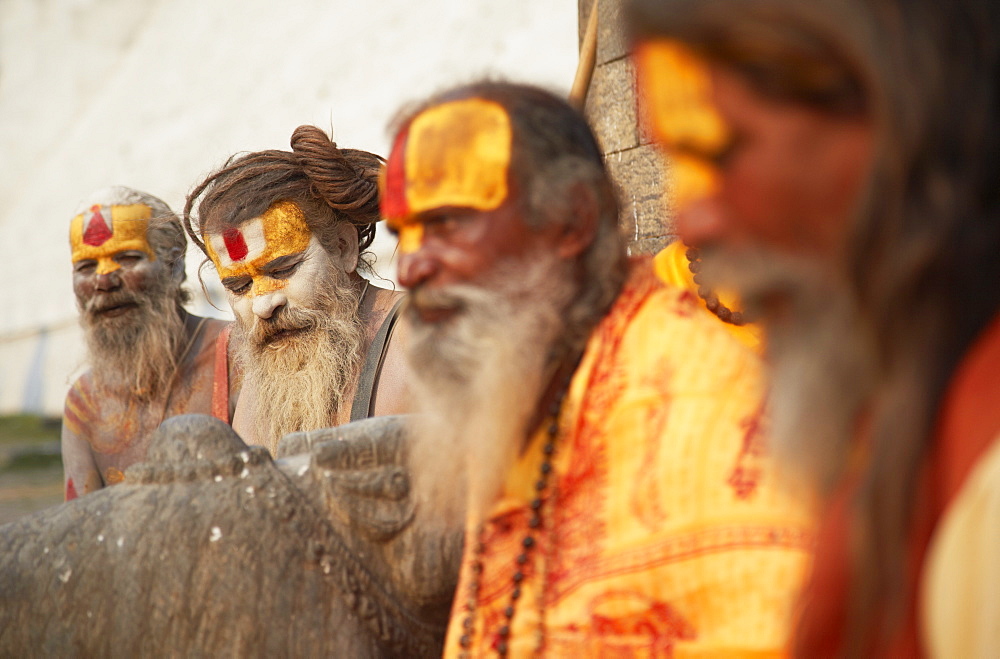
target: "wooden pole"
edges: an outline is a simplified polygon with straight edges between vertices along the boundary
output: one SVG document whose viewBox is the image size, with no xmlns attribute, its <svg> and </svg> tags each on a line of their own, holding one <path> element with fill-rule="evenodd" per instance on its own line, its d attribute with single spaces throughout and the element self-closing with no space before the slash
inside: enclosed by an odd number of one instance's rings
<svg viewBox="0 0 1000 659">
<path fill-rule="evenodd" d="M 568 99 L 571 105 L 582 111 L 583 110 L 596 62 L 598 14 L 598 0 L 593 0 L 583 41 L 581 47 L 578 65 L 572 87 Z"/>
</svg>

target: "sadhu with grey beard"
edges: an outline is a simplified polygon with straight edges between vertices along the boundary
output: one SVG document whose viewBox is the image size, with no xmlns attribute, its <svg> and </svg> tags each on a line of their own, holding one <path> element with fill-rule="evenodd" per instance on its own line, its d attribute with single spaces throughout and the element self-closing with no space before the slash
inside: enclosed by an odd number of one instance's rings
<svg viewBox="0 0 1000 659">
<path fill-rule="evenodd" d="M 238 155 L 196 187 L 187 200 L 184 215 L 187 231 L 215 265 L 235 315 L 234 346 L 245 375 L 243 392 L 232 425 L 248 444 L 262 445 L 275 454 L 279 439 L 287 433 L 335 426 L 364 417 L 405 412 L 401 358 L 392 331 L 400 294 L 373 285 L 359 274 L 359 267 L 366 267 L 365 250 L 372 244 L 379 215 L 377 178 L 382 158 L 366 151 L 338 148 L 321 129 L 302 125 L 291 136 L 292 151 L 272 150 Z M 191 213 L 197 205 L 197 220 Z"/>
<path fill-rule="evenodd" d="M 651 134 L 672 161 L 671 181 L 687 180 L 688 196 L 676 204 L 678 234 L 702 252 L 706 283 L 734 287 L 765 328 L 772 374 L 772 406 L 779 454 L 829 488 L 815 564 L 798 633 L 797 652 L 804 657 L 1000 657 L 1000 276 L 1000 2 L 988 0 L 631 0 L 637 85 L 652 122 Z"/>
<path fill-rule="evenodd" d="M 62 434 L 62 449 L 66 500 L 121 481 L 126 467 L 145 458 L 151 434 L 166 417 L 188 413 L 212 414 L 227 422 L 237 402 L 239 375 L 228 360 L 224 321 L 197 317 L 183 308 L 190 295 L 183 287 L 186 239 L 179 219 L 161 199 L 122 186 L 99 190 L 81 205 L 71 223 L 70 236 L 73 266 L 73 284 L 85 338 L 90 369 L 74 382 L 66 398 Z"/>
<path fill-rule="evenodd" d="M 399 278 L 411 290 L 405 318 L 414 403 L 423 414 L 413 447 L 411 468 L 419 502 L 446 519 L 467 509 L 465 553 L 446 643 L 445 656 L 765 656 L 780 654 L 788 644 L 794 606 L 814 539 L 808 494 L 783 487 L 768 455 L 759 355 L 732 335 L 689 291 L 663 285 L 647 259 L 628 261 L 618 226 L 618 206 L 599 148 L 583 117 L 562 100 L 537 88 L 501 83 L 480 83 L 436 96 L 402 121 L 386 168 L 383 213 L 400 238 Z"/>
</svg>

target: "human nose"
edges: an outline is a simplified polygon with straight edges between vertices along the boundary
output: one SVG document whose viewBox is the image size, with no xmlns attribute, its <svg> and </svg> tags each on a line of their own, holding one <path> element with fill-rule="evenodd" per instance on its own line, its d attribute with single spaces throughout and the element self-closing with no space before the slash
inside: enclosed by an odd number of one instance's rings
<svg viewBox="0 0 1000 659">
<path fill-rule="evenodd" d="M 412 288 L 426 281 L 434 274 L 435 268 L 434 263 L 425 250 L 421 249 L 413 252 L 399 254 L 398 277 L 400 284 L 407 288 Z"/>
<path fill-rule="evenodd" d="M 101 273 L 96 275 L 96 290 L 104 292 L 110 292 L 118 289 L 121 285 L 121 280 L 118 271 L 114 270 L 115 271 Z"/>
<path fill-rule="evenodd" d="M 724 238 L 725 228 L 724 218 L 718 203 L 713 197 L 702 197 L 679 206 L 677 210 L 675 227 L 678 235 L 685 244 L 694 247 L 700 247 L 715 243 Z"/>
<path fill-rule="evenodd" d="M 287 297 L 281 291 L 276 291 L 255 296 L 252 301 L 252 310 L 255 315 L 262 319 L 268 319 L 280 308 L 287 304 Z"/>
<path fill-rule="evenodd" d="M 682 240 L 690 246 L 700 246 L 714 238 L 721 229 L 719 207 L 717 201 L 717 193 L 720 186 L 720 176 L 712 165 L 686 155 L 675 154 L 670 159 L 673 171 L 672 199 L 676 215 L 676 229 Z"/>
</svg>

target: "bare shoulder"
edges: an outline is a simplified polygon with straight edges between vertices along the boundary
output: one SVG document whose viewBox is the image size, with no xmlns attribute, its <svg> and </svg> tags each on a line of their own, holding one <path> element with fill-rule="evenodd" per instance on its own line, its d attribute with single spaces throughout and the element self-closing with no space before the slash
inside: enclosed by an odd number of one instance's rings
<svg viewBox="0 0 1000 659">
<path fill-rule="evenodd" d="M 190 315 L 194 322 L 192 330 L 198 329 L 201 337 L 201 344 L 205 345 L 210 343 L 214 344 L 215 341 L 225 328 L 232 323 L 226 320 Z"/>
<path fill-rule="evenodd" d="M 391 290 L 370 284 L 369 289 L 373 300 L 371 309 L 372 319 L 377 321 L 379 327 L 384 321 L 398 301 L 403 298 L 405 294 L 403 291 Z"/>
<path fill-rule="evenodd" d="M 91 372 L 87 371 L 73 382 L 65 398 L 63 416 L 63 437 L 69 434 L 80 436 L 87 434 L 93 421 L 100 416 L 97 403 L 98 397 L 94 395 L 94 386 Z"/>
<path fill-rule="evenodd" d="M 375 412 L 378 416 L 411 412 L 407 380 L 409 376 L 405 360 L 405 344 L 406 324 L 397 322 L 394 326 L 386 351 L 385 357 L 379 377 L 377 388 L 376 407 Z M 396 294 L 397 301 L 403 294 Z"/>
</svg>

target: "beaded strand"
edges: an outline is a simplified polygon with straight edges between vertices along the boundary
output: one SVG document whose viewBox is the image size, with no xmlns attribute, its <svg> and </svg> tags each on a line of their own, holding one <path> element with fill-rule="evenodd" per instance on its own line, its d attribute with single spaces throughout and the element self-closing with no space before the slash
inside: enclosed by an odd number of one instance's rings
<svg viewBox="0 0 1000 659">
<path fill-rule="evenodd" d="M 531 552 L 537 545 L 534 534 L 542 525 L 541 515 L 544 495 L 549 486 L 549 480 L 553 471 L 552 462 L 555 451 L 559 428 L 558 421 L 564 398 L 572 375 L 572 370 L 550 409 L 550 420 L 547 430 L 547 439 L 544 445 L 539 477 L 535 484 L 535 496 L 530 503 L 531 515 L 528 525 L 529 529 L 521 543 L 522 550 L 515 559 L 516 566 L 509 601 L 503 612 L 505 621 L 497 631 L 499 640 L 496 647 L 498 656 L 507 657 L 511 630 L 518 600 L 522 594 L 521 585 L 525 577 L 523 569 L 530 559 Z M 485 551 L 483 539 L 484 524 L 480 524 L 476 531 L 476 542 L 472 564 L 468 596 L 465 607 L 466 615 L 462 623 L 463 628 L 459 643 L 462 649 L 460 657 L 467 658 L 474 638 L 474 622 L 478 599 L 479 581 L 483 571 L 482 557 Z"/>
<path fill-rule="evenodd" d="M 700 273 L 701 267 L 700 252 L 697 248 L 688 247 L 685 254 L 689 262 L 689 268 L 693 275 L 693 280 L 698 286 L 698 294 L 705 302 L 707 308 L 724 322 L 741 327 L 746 324 L 747 320 L 742 312 L 732 310 L 722 304 L 717 295 L 713 291 L 703 284 Z"/>
</svg>

